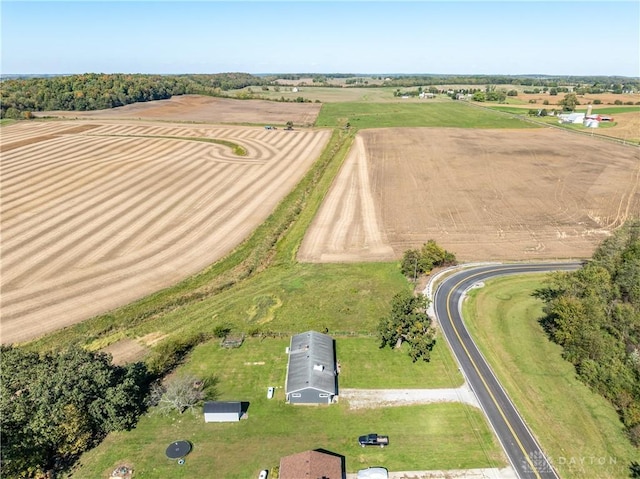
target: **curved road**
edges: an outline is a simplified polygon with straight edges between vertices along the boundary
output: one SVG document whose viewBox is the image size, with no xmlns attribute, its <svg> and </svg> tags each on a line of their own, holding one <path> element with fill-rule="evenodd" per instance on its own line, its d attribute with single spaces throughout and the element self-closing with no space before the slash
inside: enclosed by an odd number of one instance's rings
<svg viewBox="0 0 640 479">
<path fill-rule="evenodd" d="M 475 284 L 497 276 L 503 275 L 578 269 L 582 263 L 566 263 L 557 263 L 486 265 L 463 270 L 448 277 L 438 286 L 433 299 L 434 310 L 446 339 L 450 345 L 469 384 L 475 393 L 479 402 L 505 451 L 510 462 L 519 478 L 554 479 L 560 478 L 536 440 L 497 379 L 467 331 L 460 312 L 462 300 L 469 289 Z"/>
</svg>

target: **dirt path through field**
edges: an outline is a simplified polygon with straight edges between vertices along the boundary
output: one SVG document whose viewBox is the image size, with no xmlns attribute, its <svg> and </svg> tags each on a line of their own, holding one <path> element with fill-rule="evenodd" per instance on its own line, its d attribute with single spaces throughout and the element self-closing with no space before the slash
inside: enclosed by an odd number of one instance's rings
<svg viewBox="0 0 640 479">
<path fill-rule="evenodd" d="M 394 252 L 387 241 L 378 219 L 379 210 L 375 204 L 370 185 L 370 178 L 367 159 L 362 137 L 357 136 L 350 152 L 330 192 L 316 216 L 311 227 L 312 233 L 306 235 L 297 256 L 301 261 L 312 262 L 326 262 L 379 260 L 393 260 Z"/>
</svg>

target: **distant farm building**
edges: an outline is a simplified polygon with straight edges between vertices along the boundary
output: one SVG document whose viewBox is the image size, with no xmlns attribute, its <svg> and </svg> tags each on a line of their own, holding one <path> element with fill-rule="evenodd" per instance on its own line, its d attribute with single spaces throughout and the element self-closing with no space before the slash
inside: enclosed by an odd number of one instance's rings
<svg viewBox="0 0 640 479">
<path fill-rule="evenodd" d="M 564 123 L 581 124 L 584 122 L 585 118 L 585 113 L 572 113 L 568 114 L 562 114 L 558 115 L 559 121 L 560 123 Z"/>
<path fill-rule="evenodd" d="M 287 402 L 294 404 L 330 404 L 337 395 L 338 390 L 337 383 L 335 344 L 334 340 L 328 335 L 313 331 L 309 331 L 292 337 L 290 342 L 285 391 Z"/>
<path fill-rule="evenodd" d="M 612 117 L 608 115 L 592 114 L 594 115 L 588 115 L 585 117 L 585 121 L 590 120 L 595 120 L 599 122 L 610 122 L 614 121 L 613 117 Z"/>
<path fill-rule="evenodd" d="M 319 478 L 328 479 L 344 479 L 345 474 L 342 456 L 319 450 L 308 451 L 284 457 L 280 459 L 279 479 L 315 479 Z"/>
<path fill-rule="evenodd" d="M 613 117 L 607 115 L 595 114 L 591 114 L 591 108 L 590 106 L 586 113 L 581 113 L 559 114 L 558 116 L 560 124 L 561 123 L 582 124 L 587 127 L 592 128 L 597 128 L 600 122 L 609 122 L 613 121 Z"/>
<path fill-rule="evenodd" d="M 232 402 L 216 402 L 210 401 L 203 404 L 204 416 L 205 422 L 235 422 L 239 421 L 242 415 L 242 403 L 238 401 Z"/>
</svg>

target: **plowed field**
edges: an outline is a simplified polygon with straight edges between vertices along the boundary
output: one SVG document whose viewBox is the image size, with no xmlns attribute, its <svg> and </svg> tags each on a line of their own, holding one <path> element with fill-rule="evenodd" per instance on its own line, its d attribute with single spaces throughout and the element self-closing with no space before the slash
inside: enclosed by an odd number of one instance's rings
<svg viewBox="0 0 640 479">
<path fill-rule="evenodd" d="M 79 321 L 152 293 L 204 268 L 233 249 L 270 214 L 277 203 L 292 189 L 319 155 L 329 137 L 330 131 L 268 131 L 262 128 L 198 126 L 112 122 L 105 121 L 100 124 L 76 122 L 19 123 L 2 128 L 1 192 L 2 262 L 1 290 L 2 294 L 2 343 L 22 341 Z M 245 157 L 234 154 L 229 146 L 192 140 L 198 138 L 223 139 L 243 146 L 249 152 Z"/>
<path fill-rule="evenodd" d="M 640 217 L 640 152 L 637 147 L 625 146 L 556 130 L 492 130 L 408 128 L 404 129 L 374 129 L 361 131 L 353 149 L 300 248 L 299 260 L 312 262 L 382 260 L 400 258 L 406 249 L 420 246 L 429 239 L 435 240 L 463 261 L 516 260 L 587 257 L 609 232 L 631 216 Z"/>
<path fill-rule="evenodd" d="M 241 100 L 195 95 L 181 95 L 165 100 L 135 103 L 111 109 L 90 111 L 64 111 L 34 112 L 34 116 L 42 117 L 51 116 L 66 118 L 95 119 L 131 119 L 220 123 L 251 124 L 278 124 L 283 125 L 290 121 L 296 126 L 313 125 L 322 105 L 314 103 L 283 102 L 260 100 Z"/>
</svg>

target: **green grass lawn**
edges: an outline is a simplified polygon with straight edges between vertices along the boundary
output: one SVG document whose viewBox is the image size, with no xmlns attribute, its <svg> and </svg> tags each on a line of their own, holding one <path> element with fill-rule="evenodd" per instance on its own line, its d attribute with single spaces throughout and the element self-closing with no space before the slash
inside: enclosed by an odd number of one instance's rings
<svg viewBox="0 0 640 479">
<path fill-rule="evenodd" d="M 332 103 L 324 104 L 316 121 L 316 126 L 325 127 L 342 127 L 348 122 L 352 128 L 360 129 L 365 128 L 400 127 L 446 127 L 469 128 L 531 128 L 535 126 L 525 122 L 494 113 L 486 109 L 474 108 L 462 102 L 449 101 L 445 102 L 430 102 L 426 101 L 419 103 L 360 103 L 356 102 L 346 103 Z"/>
<path fill-rule="evenodd" d="M 544 275 L 526 275 L 516 277 L 510 276 L 489 281 L 484 288 L 471 291 L 470 298 L 464 305 L 464 313 L 468 328 L 503 385 L 564 479 L 582 479 L 621 478 L 628 477 L 628 466 L 632 460 L 638 460 L 638 453 L 625 437 L 622 425 L 613 407 L 604 399 L 591 391 L 577 379 L 573 366 L 561 358 L 561 347 L 549 341 L 537 321 L 542 315 L 542 303 L 530 294 L 541 286 Z"/>
<path fill-rule="evenodd" d="M 341 362 L 340 386 L 348 388 L 376 389 L 381 388 L 447 388 L 458 387 L 463 384 L 463 378 L 454 360 L 451 352 L 443 338 L 439 338 L 432 352 L 430 363 L 422 362 L 412 363 L 405 349 L 398 350 L 387 348 L 379 349 L 379 340 L 374 337 L 368 338 L 351 338 L 342 340 L 338 337 L 337 348 L 338 358 Z"/>
<path fill-rule="evenodd" d="M 85 454 L 73 473 L 74 478 L 104 478 L 120 463 L 132 464 L 136 477 L 153 478 L 174 477 L 178 478 L 213 477 L 228 479 L 256 477 L 259 470 L 276 466 L 281 457 L 311 449 L 322 448 L 345 456 L 347 471 L 352 472 L 372 465 L 383 465 L 391 470 L 453 469 L 461 468 L 500 467 L 505 465 L 500 448 L 480 411 L 468 405 L 447 403 L 362 410 L 351 410 L 346 402 L 326 406 L 292 406 L 284 403 L 284 384 L 286 372 L 288 338 L 249 338 L 239 349 L 225 350 L 215 341 L 200 345 L 176 374 L 191 373 L 216 382 L 209 391 L 211 399 L 249 401 L 248 418 L 237 423 L 205 424 L 201 412 L 167 416 L 152 414 L 145 415 L 134 430 L 110 434 L 102 444 Z M 339 386 L 352 387 L 363 383 L 370 387 L 450 387 L 460 385 L 461 379 L 444 343 L 437 345 L 433 363 L 412 363 L 403 351 L 380 350 L 374 338 L 338 338 L 336 348 L 342 367 Z M 194 448 L 182 467 L 164 457 L 164 451 L 171 442 L 181 439 L 192 441 Z M 390 435 L 391 443 L 388 448 L 361 448 L 357 443 L 357 435 L 375 432 Z M 274 399 L 265 398 L 269 385 L 277 387 Z"/>
<path fill-rule="evenodd" d="M 132 324 L 124 331 L 127 338 L 139 338 L 151 334 L 155 336 L 172 335 L 186 335 L 198 332 L 213 333 L 217 326 L 231 327 L 233 334 L 246 333 L 281 334 L 286 336 L 311 329 L 322 331 L 326 328 L 333 334 L 369 334 L 374 331 L 381 317 L 387 313 L 389 301 L 394 294 L 410 286 L 395 263 L 323 264 L 296 264 L 286 266 L 274 267 L 217 294 L 147 319 L 139 324 Z M 123 331 L 118 327 L 111 332 L 106 332 L 89 341 L 91 337 L 84 337 L 92 350 L 122 338 Z"/>
</svg>

